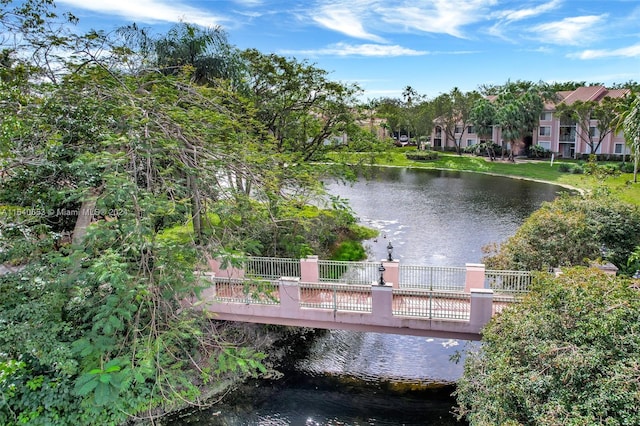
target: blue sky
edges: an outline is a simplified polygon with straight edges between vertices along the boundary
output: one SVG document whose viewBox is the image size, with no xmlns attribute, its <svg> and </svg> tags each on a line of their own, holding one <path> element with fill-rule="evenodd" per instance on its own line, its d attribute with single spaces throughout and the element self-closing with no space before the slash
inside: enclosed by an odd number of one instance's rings
<svg viewBox="0 0 640 426">
<path fill-rule="evenodd" d="M 174 22 L 185 21 L 207 26 L 220 26 L 227 32 L 230 42 L 240 48 L 256 48 L 263 52 L 304 59 L 327 71 L 333 80 L 358 83 L 364 90 L 363 98 L 400 97 L 404 87 L 411 86 L 421 94 L 431 98 L 457 87 L 464 91 L 476 90 L 480 84 L 504 84 L 507 80 L 600 82 L 606 84 L 640 81 L 640 0 L 284 0 L 57 0 L 58 11 L 70 11 L 80 18 L 80 29 L 94 28 L 110 31 L 121 25 L 134 22 L 161 32 Z"/>
</svg>

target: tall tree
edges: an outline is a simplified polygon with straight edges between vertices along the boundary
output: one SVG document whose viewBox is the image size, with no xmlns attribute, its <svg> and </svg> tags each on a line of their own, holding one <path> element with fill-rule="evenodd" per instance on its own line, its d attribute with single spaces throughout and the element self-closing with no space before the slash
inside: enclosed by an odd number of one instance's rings
<svg viewBox="0 0 640 426">
<path fill-rule="evenodd" d="M 275 139 L 279 152 L 295 154 L 301 162 L 317 158 L 332 146 L 331 137 L 341 137 L 348 129 L 353 120 L 352 112 L 357 103 L 355 97 L 360 89 L 354 85 L 346 85 L 327 79 L 327 72 L 307 63 L 272 54 L 263 54 L 253 48 L 242 52 L 242 57 L 246 63 L 246 93 L 253 102 L 257 111 L 257 117 Z"/>
<path fill-rule="evenodd" d="M 402 108 L 400 99 L 390 98 L 383 98 L 377 101 L 377 111 L 380 116 L 385 119 L 387 127 L 392 135 L 399 134 L 401 129 L 402 115 Z"/>
<path fill-rule="evenodd" d="M 631 101 L 630 106 L 622 112 L 619 123 L 619 127 L 623 130 L 628 146 L 630 146 L 634 156 L 634 183 L 637 183 L 638 166 L 640 161 L 640 96 L 636 94 L 630 99 Z"/>
<path fill-rule="evenodd" d="M 476 129 L 476 133 L 480 136 L 482 143 L 485 144 L 488 155 L 492 161 L 495 159 L 495 153 L 493 147 L 493 142 L 492 137 L 494 128 L 497 122 L 496 109 L 495 104 L 484 96 L 476 101 L 470 115 L 470 120 Z"/>
<path fill-rule="evenodd" d="M 462 141 L 465 135 L 471 122 L 471 112 L 476 101 L 480 97 L 479 93 L 474 91 L 465 93 L 462 92 L 456 87 L 446 94 L 439 95 L 434 101 L 434 112 L 437 122 L 442 128 L 447 140 L 454 141 L 457 154 L 462 155 Z"/>
<path fill-rule="evenodd" d="M 500 127 L 503 140 L 508 142 L 510 146 L 509 155 L 509 159 L 513 162 L 515 147 L 518 142 L 524 142 L 525 137 L 531 137 L 539 122 L 539 118 L 544 106 L 544 100 L 542 95 L 540 86 L 531 85 L 528 89 L 522 91 L 518 85 L 508 85 L 504 90 L 496 99 L 497 111 L 496 113 L 497 123 Z"/>
<path fill-rule="evenodd" d="M 193 368 L 210 369 L 209 381 L 216 378 L 214 361 L 223 342 L 202 337 L 196 314 L 181 311 L 180 301 L 199 286 L 192 271 L 210 249 L 238 248 L 235 239 L 211 228 L 197 246 L 189 233 L 181 241 L 165 233 L 169 228 L 185 222 L 194 179 L 199 182 L 199 198 L 204 208 L 234 191 L 219 181 L 220 173 L 229 169 L 252 176 L 259 182 L 268 182 L 273 167 L 248 158 L 237 143 L 253 126 L 230 92 L 190 85 L 190 76 L 122 75 L 98 65 L 87 65 L 76 73 L 70 73 L 56 85 L 33 82 L 37 97 L 23 97 L 15 113 L 6 112 L 13 125 L 4 135 L 12 151 L 4 159 L 0 200 L 10 208 L 3 210 L 0 261 L 25 266 L 18 276 L 0 277 L 3 321 L 20 322 L 20 331 L 35 336 L 31 341 L 17 342 L 13 330 L 0 330 L 0 366 L 16 366 L 9 379 L 2 377 L 0 385 L 16 384 L 16 396 L 0 409 L 1 422 L 14 420 L 7 408 L 34 423 L 48 424 L 57 416 L 72 424 L 123 422 L 127 413 L 144 412 L 146 401 L 180 398 L 187 387 L 195 393 L 188 369 L 174 369 L 178 360 L 194 359 Z M 69 246 L 63 235 L 76 231 L 84 213 L 90 216 L 91 225 L 84 228 L 86 235 Z M 15 287 L 13 280 L 36 280 L 45 287 Z M 94 208 L 89 212 L 79 207 L 91 196 Z M 35 377 L 45 385 L 34 388 L 25 383 Z M 45 334 L 35 331 L 41 326 L 42 314 L 48 323 Z M 43 399 L 50 401 L 46 412 L 38 409 Z M 14 304 L 16 299 L 41 311 Z M 57 383 L 64 391 L 58 394 L 54 389 Z M 182 371 L 180 378 L 170 371 Z M 11 92 L 2 86 L 3 95 Z"/>
<path fill-rule="evenodd" d="M 237 49 L 230 45 L 225 31 L 220 27 L 204 27 L 182 22 L 170 28 L 166 33 L 158 35 L 151 33 L 149 29 L 133 24 L 119 28 L 117 34 L 122 40 L 117 52 L 123 52 L 127 55 L 125 64 L 138 66 L 138 71 L 144 71 L 154 66 L 166 75 L 179 75 L 187 66 L 192 69 L 191 75 L 195 83 L 203 85 L 209 85 L 225 80 L 234 84 L 239 84 L 242 66 Z"/>
<path fill-rule="evenodd" d="M 408 85 L 403 89 L 402 96 L 407 106 L 411 107 L 416 100 L 418 93 L 412 86 Z"/>
<path fill-rule="evenodd" d="M 420 144 L 424 144 L 427 138 L 432 132 L 434 125 L 434 120 L 435 116 L 432 103 L 428 100 L 424 100 L 417 105 L 413 107 L 412 115 L 413 117 L 413 124 L 417 138 Z"/>
<path fill-rule="evenodd" d="M 140 52 L 95 33 L 75 38 L 74 55 L 67 54 L 63 71 L 47 82 L 37 64 L 18 56 L 18 51 L 5 52 L 0 78 L 0 101 L 4 105 L 0 133 L 0 262 L 20 266 L 21 271 L 0 276 L 0 324 L 13 324 L 0 330 L 0 424 L 122 424 L 129 415 L 152 415 L 159 406 L 198 401 L 198 383 L 254 374 L 264 369 L 261 355 L 245 345 L 224 339 L 207 318 L 182 305 L 206 286 L 193 274 L 212 254 L 263 251 L 266 240 L 274 249 L 273 254 L 319 247 L 314 241 L 298 241 L 298 230 L 322 230 L 322 234 L 305 233 L 312 240 L 348 223 L 348 215 L 315 215 L 314 220 L 301 219 L 302 191 L 318 191 L 317 178 L 303 168 L 289 167 L 301 157 L 283 151 L 256 116 L 255 105 L 233 90 L 233 84 L 199 84 L 192 63 L 163 74 L 143 66 L 158 64 L 138 60 L 149 52 Z M 132 73 L 125 65 L 131 54 L 140 66 Z M 50 40 L 36 39 L 45 47 Z"/>
<path fill-rule="evenodd" d="M 594 111 L 593 118 L 597 120 L 598 138 L 596 142 L 596 146 L 599 147 L 607 136 L 614 133 L 616 130 L 617 124 L 619 120 L 618 107 L 622 100 L 609 97 L 604 97 Z"/>
</svg>

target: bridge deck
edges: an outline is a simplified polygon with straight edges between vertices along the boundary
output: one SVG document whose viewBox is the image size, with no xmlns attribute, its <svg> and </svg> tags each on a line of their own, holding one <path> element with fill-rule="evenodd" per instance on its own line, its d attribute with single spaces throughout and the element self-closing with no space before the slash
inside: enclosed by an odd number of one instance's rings
<svg viewBox="0 0 640 426">
<path fill-rule="evenodd" d="M 436 336 L 449 331 L 448 337 L 464 335 L 468 338 L 479 338 L 479 331 L 488 318 L 483 319 L 482 325 L 473 324 L 473 295 L 464 292 L 393 289 L 389 287 L 325 283 L 284 283 L 280 281 L 233 280 L 214 280 L 214 284 L 204 295 L 210 310 L 222 319 L 252 322 L 307 326 L 321 328 L 342 328 Z M 491 300 L 483 302 L 484 317 L 489 317 L 499 312 L 515 300 L 512 296 L 495 297 L 491 293 Z M 461 324 L 469 325 L 461 329 Z"/>
</svg>

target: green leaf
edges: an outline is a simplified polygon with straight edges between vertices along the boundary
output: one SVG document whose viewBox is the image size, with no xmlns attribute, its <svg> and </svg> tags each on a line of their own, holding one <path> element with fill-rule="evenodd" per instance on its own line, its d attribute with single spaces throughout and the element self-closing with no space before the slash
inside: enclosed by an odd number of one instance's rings
<svg viewBox="0 0 640 426">
<path fill-rule="evenodd" d="M 76 382 L 74 389 L 74 393 L 79 396 L 85 396 L 95 389 L 99 382 L 94 375 L 82 375 Z"/>
<path fill-rule="evenodd" d="M 112 387 L 108 384 L 103 382 L 99 382 L 95 389 L 94 399 L 96 404 L 100 406 L 105 405 L 111 402 L 114 396 L 112 392 Z"/>
</svg>

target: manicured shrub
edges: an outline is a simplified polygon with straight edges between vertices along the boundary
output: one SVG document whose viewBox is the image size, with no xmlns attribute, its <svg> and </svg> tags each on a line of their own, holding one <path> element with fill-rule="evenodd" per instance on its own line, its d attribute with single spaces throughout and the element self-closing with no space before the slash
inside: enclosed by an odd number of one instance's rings
<svg viewBox="0 0 640 426">
<path fill-rule="evenodd" d="M 438 159 L 439 155 L 436 151 L 413 151 L 405 153 L 405 155 L 408 160 L 421 161 L 435 160 Z"/>
<path fill-rule="evenodd" d="M 558 170 L 561 172 L 565 173 L 569 173 L 572 171 L 573 167 L 571 164 L 565 163 L 559 163 L 558 166 Z"/>
</svg>

